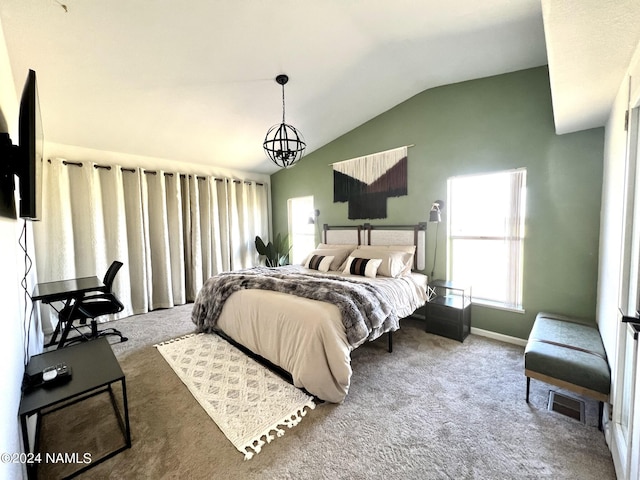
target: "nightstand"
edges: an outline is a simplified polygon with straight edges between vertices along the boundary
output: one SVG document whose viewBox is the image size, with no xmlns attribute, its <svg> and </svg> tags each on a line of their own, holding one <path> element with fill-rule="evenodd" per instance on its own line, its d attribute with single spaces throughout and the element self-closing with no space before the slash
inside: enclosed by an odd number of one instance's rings
<svg viewBox="0 0 640 480">
<path fill-rule="evenodd" d="M 34 461 L 27 461 L 27 473 L 29 479 L 37 478 L 38 463 L 47 463 L 47 453 L 38 451 L 39 443 L 40 423 L 43 416 L 103 393 L 109 393 L 114 413 L 122 432 L 124 444 L 115 450 L 99 458 L 92 457 L 90 452 L 69 452 L 70 455 L 78 455 L 77 459 L 69 463 L 81 465 L 79 469 L 69 474 L 67 478 L 75 476 L 131 447 L 131 436 L 125 376 L 107 340 L 103 337 L 50 351 L 31 357 L 26 368 L 27 375 L 35 376 L 48 366 L 66 363 L 71 369 L 71 378 L 64 383 L 49 387 L 43 386 L 24 392 L 20 404 L 18 413 L 21 425 L 26 458 Z M 28 428 L 28 419 L 36 414 L 35 436 L 32 450 Z M 120 383 L 123 409 L 119 407 L 112 385 Z M 85 434 L 71 429 L 59 435 L 80 435 Z M 96 415 L 107 415 L 111 413 L 107 410 L 96 412 Z M 99 433 L 94 431 L 90 433 L 97 439 Z"/>
<path fill-rule="evenodd" d="M 470 332 L 471 324 L 471 288 L 472 287 L 442 280 L 435 280 L 429 283 L 429 287 L 434 290 L 435 296 L 425 305 L 426 317 L 426 331 L 463 342 Z"/>
</svg>

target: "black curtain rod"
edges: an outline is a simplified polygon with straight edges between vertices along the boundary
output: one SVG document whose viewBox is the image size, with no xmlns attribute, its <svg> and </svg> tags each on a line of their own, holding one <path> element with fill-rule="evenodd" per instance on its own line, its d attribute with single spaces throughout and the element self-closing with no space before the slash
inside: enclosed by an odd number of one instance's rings
<svg viewBox="0 0 640 480">
<path fill-rule="evenodd" d="M 82 167 L 83 165 L 83 163 L 79 162 L 70 162 L 65 160 L 65 161 L 62 162 L 64 166 L 68 165 L 72 165 Z M 51 162 L 51 160 L 48 161 Z"/>
<path fill-rule="evenodd" d="M 249 181 L 235 180 L 223 178 L 215 178 L 215 181 L 220 182 L 227 182 L 231 181 L 234 183 L 238 184 L 241 183 L 249 184 L 253 183 Z M 84 166 L 82 162 L 75 162 L 63 160 L 63 165 L 71 165 L 80 167 Z M 103 165 L 93 164 L 94 168 L 98 169 L 102 169 L 111 170 L 112 166 L 107 165 Z M 131 168 L 120 167 L 122 172 L 126 172 L 135 173 L 137 169 Z M 158 171 L 147 170 L 143 170 L 143 173 L 147 174 L 156 175 Z M 174 173 L 169 172 L 165 172 L 164 175 L 166 176 L 173 177 Z M 208 177 L 199 176 L 195 175 L 197 179 L 202 180 L 206 179 Z M 191 177 L 191 175 L 181 174 L 180 175 L 181 178 Z M 254 182 L 259 186 L 264 186 L 264 184 L 260 182 Z M 51 164 L 51 159 L 46 160 Z"/>
<path fill-rule="evenodd" d="M 214 178 L 215 181 L 220 182 L 232 182 L 237 184 L 244 183 L 249 185 L 253 182 L 247 181 L 238 180 L 234 180 L 223 178 Z M 155 175 L 158 173 L 155 171 L 143 170 L 145 171 L 142 173 Z M 195 175 L 195 178 L 199 180 L 206 180 L 207 177 L 198 175 Z M 180 174 L 180 177 L 183 178 L 192 177 L 192 175 Z M 175 174 L 165 172 L 165 176 L 172 176 Z M 259 182 L 254 182 L 259 186 L 264 186 L 264 184 Z M 133 171 L 135 170 L 130 170 Z"/>
</svg>

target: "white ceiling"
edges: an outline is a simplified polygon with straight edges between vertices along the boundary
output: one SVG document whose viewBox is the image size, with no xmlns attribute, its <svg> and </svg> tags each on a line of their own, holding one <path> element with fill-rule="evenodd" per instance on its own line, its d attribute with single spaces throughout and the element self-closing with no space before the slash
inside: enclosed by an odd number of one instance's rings
<svg viewBox="0 0 640 480">
<path fill-rule="evenodd" d="M 544 0 L 545 25 L 540 0 L 199 0 L 182 1 L 150 0 L 1 0 L 0 15 L 18 95 L 29 67 L 37 71 L 46 141 L 101 150 L 172 159 L 264 173 L 278 170 L 263 154 L 261 143 L 268 128 L 281 120 L 281 88 L 273 79 L 282 72 L 291 78 L 286 87 L 286 120 L 304 133 L 309 153 L 419 92 L 433 87 L 547 64 L 548 42 L 555 119 L 559 132 L 601 125 L 639 36 L 631 38 L 617 7 L 614 25 L 602 21 L 600 4 L 640 4 L 637 0 Z M 594 31 L 601 31 L 603 25 L 625 35 L 625 47 L 610 55 L 608 30 L 594 39 Z M 586 5 L 576 18 L 573 8 L 577 5 Z M 572 29 L 574 20 L 579 20 L 579 29 Z"/>
<path fill-rule="evenodd" d="M 640 40 L 640 0 L 542 0 L 542 4 L 556 132 L 562 134 L 604 125 L 627 68 Z"/>
</svg>

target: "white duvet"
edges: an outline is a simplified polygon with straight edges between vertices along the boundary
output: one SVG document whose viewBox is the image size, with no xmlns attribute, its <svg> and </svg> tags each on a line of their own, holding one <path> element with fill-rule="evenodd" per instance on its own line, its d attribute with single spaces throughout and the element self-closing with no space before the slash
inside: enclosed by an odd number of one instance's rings
<svg viewBox="0 0 640 480">
<path fill-rule="evenodd" d="M 325 401 L 338 403 L 343 401 L 348 392 L 352 372 L 350 361 L 351 347 L 348 342 L 338 308 L 331 304 L 283 293 L 262 290 L 248 289 L 235 292 L 227 299 L 216 326 L 234 340 L 290 373 L 295 386 L 306 389 L 310 393 Z M 425 303 L 427 277 L 421 274 L 413 273 L 399 278 L 378 277 L 373 279 L 348 275 L 349 279 L 374 283 L 382 289 L 395 307 L 400 318 L 408 316 Z M 313 270 L 301 269 L 313 275 Z"/>
</svg>

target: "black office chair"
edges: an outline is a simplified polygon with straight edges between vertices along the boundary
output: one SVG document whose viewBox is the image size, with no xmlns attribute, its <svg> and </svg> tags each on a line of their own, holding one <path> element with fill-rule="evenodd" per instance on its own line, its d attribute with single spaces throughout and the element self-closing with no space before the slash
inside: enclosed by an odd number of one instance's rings
<svg viewBox="0 0 640 480">
<path fill-rule="evenodd" d="M 103 336 L 114 335 L 120 337 L 121 342 L 129 340 L 120 331 L 114 328 L 109 328 L 98 330 L 98 323 L 95 318 L 106 315 L 118 313 L 124 309 L 124 305 L 119 301 L 112 291 L 113 284 L 115 277 L 123 263 L 115 260 L 108 269 L 103 280 L 104 286 L 94 294 L 87 295 L 70 305 L 64 307 L 59 314 L 59 318 L 66 323 L 63 333 L 57 348 L 61 348 L 67 344 L 79 341 L 84 341 Z M 88 319 L 90 322 L 90 333 L 85 333 L 79 329 L 86 325 Z M 68 335 L 72 327 L 79 334 L 69 339 Z M 79 326 L 74 325 L 75 320 L 79 322 Z"/>
</svg>

